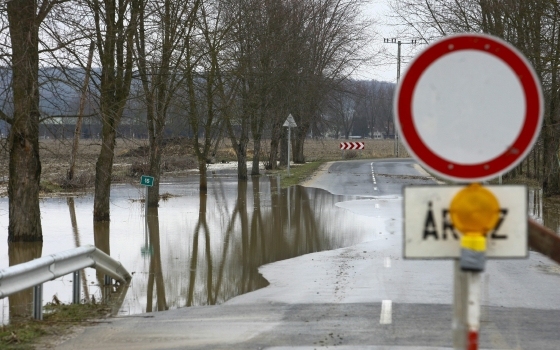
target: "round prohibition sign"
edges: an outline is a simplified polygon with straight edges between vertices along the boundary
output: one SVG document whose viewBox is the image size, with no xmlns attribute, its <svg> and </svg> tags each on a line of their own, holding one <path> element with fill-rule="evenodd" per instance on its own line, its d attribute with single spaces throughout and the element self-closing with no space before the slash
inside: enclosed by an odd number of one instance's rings
<svg viewBox="0 0 560 350">
<path fill-rule="evenodd" d="M 411 62 L 397 89 L 394 105 L 396 125 L 409 152 L 422 164 L 435 173 L 447 179 L 460 182 L 482 181 L 492 178 L 514 167 L 524 159 L 537 139 L 542 124 L 543 100 L 539 81 L 530 64 L 514 47 L 502 40 L 491 36 L 478 34 L 463 34 L 444 38 L 430 45 Z"/>
</svg>

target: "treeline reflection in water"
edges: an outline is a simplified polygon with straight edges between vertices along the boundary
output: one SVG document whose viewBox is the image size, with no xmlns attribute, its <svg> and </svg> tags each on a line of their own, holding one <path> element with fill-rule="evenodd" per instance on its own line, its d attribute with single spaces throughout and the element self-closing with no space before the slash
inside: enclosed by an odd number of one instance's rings
<svg viewBox="0 0 560 350">
<path fill-rule="evenodd" d="M 1 243 L 9 253 L 9 261 L 0 260 L 0 267 L 16 264 L 85 244 L 93 244 L 121 262 L 133 275 L 132 284 L 124 292 L 112 286 L 103 288 L 104 278 L 88 268 L 82 275 L 82 297 L 84 301 L 99 300 L 112 297 L 115 312 L 130 314 L 157 311 L 187 306 L 220 304 L 231 298 L 266 286 L 267 282 L 258 272 L 258 266 L 314 252 L 334 249 L 362 242 L 374 232 L 366 217 L 361 217 L 336 207 L 335 203 L 353 198 L 333 195 L 323 190 L 297 186 L 282 190 L 276 177 L 256 177 L 247 182 L 224 176 L 215 176 L 209 183 L 208 194 L 201 194 L 195 181 L 183 180 L 162 184 L 161 191 L 171 194 L 170 198 L 161 202 L 159 208 L 151 208 L 146 212 L 141 201 L 143 190 L 134 186 L 115 186 L 112 193 L 111 222 L 92 224 L 92 196 L 46 199 L 41 204 L 44 244 L 6 244 L 7 231 Z M 5 323 L 9 314 L 25 316 L 31 312 L 32 292 L 26 291 L 9 297 L 9 312 L 4 302 L 2 317 Z M 55 293 L 62 302 L 70 302 L 72 275 L 44 284 L 44 302 L 50 301 Z M 0 215 L 0 223 L 7 229 L 7 215 Z M 7 200 L 0 202 L 2 212 L 7 213 Z"/>
</svg>

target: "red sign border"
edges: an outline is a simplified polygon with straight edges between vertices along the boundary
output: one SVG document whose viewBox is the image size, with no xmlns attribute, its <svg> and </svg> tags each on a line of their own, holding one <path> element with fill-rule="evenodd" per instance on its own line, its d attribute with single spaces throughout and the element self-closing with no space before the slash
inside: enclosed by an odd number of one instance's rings
<svg viewBox="0 0 560 350">
<path fill-rule="evenodd" d="M 413 60 L 403 76 L 397 89 L 394 108 L 397 127 L 409 152 L 424 165 L 436 173 L 448 179 L 461 182 L 480 181 L 492 178 L 512 168 L 522 161 L 530 150 L 537 138 L 542 125 L 543 103 L 542 93 L 538 79 L 531 66 L 521 53 L 507 42 L 489 35 L 475 34 L 461 34 L 443 38 L 428 47 Z M 413 120 L 412 103 L 416 86 L 424 71 L 434 62 L 445 55 L 460 50 L 478 50 L 491 54 L 505 62 L 516 74 L 522 86 L 526 100 L 525 120 L 520 133 L 509 149 L 495 158 L 483 163 L 473 164 L 461 164 L 451 160 L 441 158 L 425 145 L 418 133 Z"/>
</svg>

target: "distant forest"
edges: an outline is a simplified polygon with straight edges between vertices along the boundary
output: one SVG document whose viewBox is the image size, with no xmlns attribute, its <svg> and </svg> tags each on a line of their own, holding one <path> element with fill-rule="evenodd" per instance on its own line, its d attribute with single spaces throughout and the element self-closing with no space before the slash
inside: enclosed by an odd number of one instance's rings
<svg viewBox="0 0 560 350">
<path fill-rule="evenodd" d="M 347 79 L 325 97 L 320 109 L 320 118 L 314 122 L 308 137 L 322 138 L 322 137 L 342 139 L 359 138 L 394 138 L 392 105 L 395 84 L 373 80 L 359 80 Z M 44 68 L 39 71 L 40 83 L 40 109 L 41 115 L 40 138 L 68 139 L 73 138 L 79 110 L 82 86 L 85 76 L 85 70 L 73 68 Z M 146 118 L 146 110 L 140 98 L 142 93 L 141 81 L 136 78 L 132 80 L 132 91 L 124 110 L 121 123 L 118 128 L 118 136 L 128 138 L 148 138 Z M 98 90 L 101 70 L 93 68 L 88 86 L 83 113 L 83 124 L 79 137 L 87 139 L 99 139 L 102 125 L 100 120 Z M 192 138 L 194 133 L 187 119 L 187 111 L 181 107 L 181 96 L 177 96 L 169 112 L 164 134 L 166 138 L 183 137 Z M 10 88 L 11 72 L 9 68 L 2 68 L 0 72 L 0 105 L 2 110 L 9 114 L 13 113 Z M 0 134 L 5 138 L 9 130 L 9 124 L 0 119 Z M 265 138 L 270 138 L 271 128 L 265 128 Z M 201 74 L 200 81 L 205 80 Z M 203 131 L 198 132 L 202 136 Z"/>
</svg>

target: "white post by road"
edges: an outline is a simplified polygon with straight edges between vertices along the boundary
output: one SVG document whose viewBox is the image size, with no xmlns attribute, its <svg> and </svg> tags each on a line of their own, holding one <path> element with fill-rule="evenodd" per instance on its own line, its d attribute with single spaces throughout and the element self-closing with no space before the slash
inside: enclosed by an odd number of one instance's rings
<svg viewBox="0 0 560 350">
<path fill-rule="evenodd" d="M 287 168 L 288 176 L 290 176 L 290 163 L 291 143 L 291 128 L 293 127 L 297 127 L 297 125 L 292 115 L 290 113 L 283 125 L 284 127 L 288 127 L 288 155 Z"/>
<path fill-rule="evenodd" d="M 468 272 L 467 274 L 468 294 L 467 327 L 467 345 L 466 349 L 471 350 L 478 350 L 481 308 L 481 272 Z"/>
<path fill-rule="evenodd" d="M 288 153 L 287 168 L 288 178 L 290 175 L 290 165 L 291 141 L 291 127 L 288 127 Z"/>
</svg>

